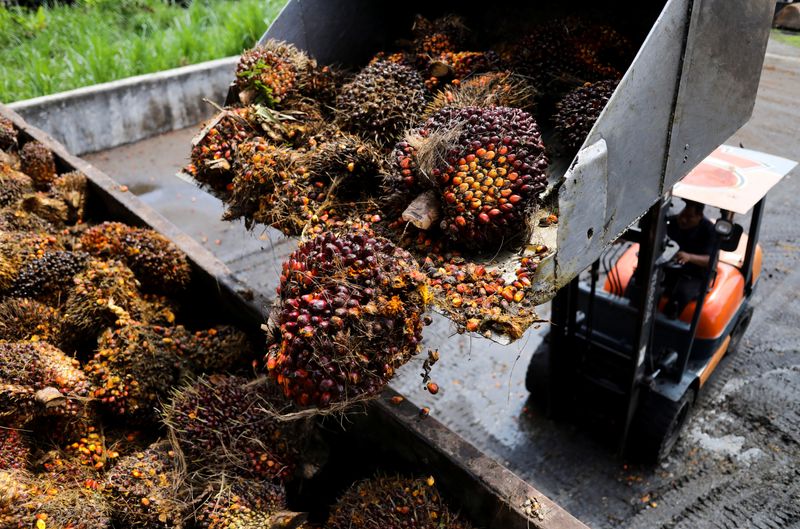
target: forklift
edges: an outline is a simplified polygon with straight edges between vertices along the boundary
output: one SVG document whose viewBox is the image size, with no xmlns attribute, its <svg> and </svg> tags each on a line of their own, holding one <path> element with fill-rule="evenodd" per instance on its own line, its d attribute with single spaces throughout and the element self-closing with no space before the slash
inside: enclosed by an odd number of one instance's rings
<svg viewBox="0 0 800 529">
<path fill-rule="evenodd" d="M 552 301 L 551 330 L 533 355 L 525 380 L 533 402 L 555 418 L 575 410 L 601 416 L 615 427 L 621 453 L 643 461 L 660 462 L 670 454 L 700 392 L 723 357 L 737 350 L 753 314 L 753 293 L 761 274 L 763 254 L 758 240 L 767 192 L 797 164 L 791 161 L 761 153 L 722 145 L 649 209 L 636 226 L 630 228 L 585 271 L 560 290 Z M 680 248 L 667 237 L 668 214 L 674 198 L 682 198 L 720 209 L 714 227 L 716 235 L 700 294 L 685 307 L 677 319 L 668 319 L 661 311 L 667 302 L 662 284 L 666 268 L 677 266 L 672 259 Z M 751 214 L 747 234 L 733 216 Z"/>
</svg>

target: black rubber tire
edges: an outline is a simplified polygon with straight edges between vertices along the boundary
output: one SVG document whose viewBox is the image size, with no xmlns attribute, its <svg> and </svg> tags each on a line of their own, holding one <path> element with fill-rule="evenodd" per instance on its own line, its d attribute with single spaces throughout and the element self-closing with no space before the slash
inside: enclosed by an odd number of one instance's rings
<svg viewBox="0 0 800 529">
<path fill-rule="evenodd" d="M 738 351 L 744 336 L 752 318 L 754 310 L 752 306 L 748 306 L 744 310 L 739 320 L 731 334 L 731 339 L 727 349 L 726 354 L 734 354 Z"/>
<path fill-rule="evenodd" d="M 692 408 L 696 394 L 694 388 L 689 388 L 680 399 L 676 402 L 649 391 L 642 395 L 631 431 L 629 443 L 630 452 L 639 460 L 646 463 L 658 463 L 664 460 L 674 448 Z"/>
<path fill-rule="evenodd" d="M 526 374 L 525 383 L 526 387 L 531 394 L 531 401 L 538 407 L 545 410 L 548 408 L 549 400 L 549 362 L 550 350 L 548 337 L 545 337 L 534 353 L 528 366 Z"/>
</svg>

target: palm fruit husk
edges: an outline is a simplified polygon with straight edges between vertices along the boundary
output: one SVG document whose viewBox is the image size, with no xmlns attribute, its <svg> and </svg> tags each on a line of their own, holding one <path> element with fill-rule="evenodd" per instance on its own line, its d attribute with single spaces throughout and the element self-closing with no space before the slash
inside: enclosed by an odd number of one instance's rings
<svg viewBox="0 0 800 529">
<path fill-rule="evenodd" d="M 422 315 L 426 306 L 426 285 L 411 256 L 385 239 L 375 238 L 368 232 L 360 231 L 337 236 L 331 233 L 320 235 L 300 246 L 284 264 L 279 289 L 279 304 L 272 317 L 266 367 L 287 396 L 302 406 L 326 407 L 335 404 L 347 405 L 351 401 L 377 395 L 398 368 L 416 354 L 421 339 Z"/>
<path fill-rule="evenodd" d="M 15 281 L 9 289 L 8 294 L 17 297 L 43 300 L 53 305 L 57 305 L 66 300 L 66 292 L 73 284 L 72 278 L 85 269 L 89 260 L 89 255 L 84 252 L 56 251 L 45 254 L 40 258 L 28 262 L 21 267 Z"/>
<path fill-rule="evenodd" d="M 5 151 L 16 151 L 18 144 L 18 134 L 16 128 L 11 120 L 0 116 L 0 150 Z"/>
<path fill-rule="evenodd" d="M 162 528 L 175 529 L 182 528 L 189 514 L 185 497 L 186 491 L 180 458 L 167 441 L 161 441 L 153 444 L 142 451 L 120 458 L 115 466 L 107 473 L 104 483 L 104 491 L 111 505 L 114 519 L 131 528 Z"/>
<path fill-rule="evenodd" d="M 383 61 L 368 65 L 358 73 L 352 81 L 344 85 L 337 98 L 337 122 L 342 129 L 356 134 L 369 141 L 373 141 L 380 145 L 392 144 L 420 115 L 425 105 L 426 90 L 422 79 L 416 71 L 404 65 Z"/>
<path fill-rule="evenodd" d="M 191 269 L 185 254 L 170 241 L 159 233 L 149 229 L 133 228 L 117 222 L 106 222 L 85 231 L 81 239 L 81 248 L 93 256 L 120 259 L 132 270 L 144 289 L 164 293 L 177 293 L 185 289 L 191 279 Z"/>
<path fill-rule="evenodd" d="M 301 445 L 298 429 L 303 427 L 302 421 L 280 421 L 278 416 L 285 406 L 280 395 L 275 393 L 262 379 L 251 381 L 237 376 L 215 375 L 208 378 L 202 378 L 193 384 L 176 390 L 164 411 L 164 420 L 177 440 L 191 469 L 201 469 L 211 464 L 216 468 L 233 468 L 239 473 L 274 480 L 286 479 L 292 475 Z"/>
<path fill-rule="evenodd" d="M 108 504 L 98 490 L 83 483 L 68 480 L 58 475 L 46 474 L 35 475 L 22 471 L 0 471 L 0 527 L 11 528 L 43 527 L 57 529 L 108 529 L 112 527 Z"/>
<path fill-rule="evenodd" d="M 30 177 L 33 181 L 35 187 L 40 190 L 47 190 L 57 177 L 55 161 L 53 154 L 50 150 L 38 141 L 29 141 L 23 145 L 20 151 L 21 165 L 21 171 Z"/>
<path fill-rule="evenodd" d="M 507 107 L 480 107 L 450 108 L 446 107 L 426 121 L 422 127 L 410 133 L 396 147 L 394 153 L 395 168 L 386 181 L 388 194 L 399 198 L 417 196 L 417 201 L 424 199 L 439 207 L 441 217 L 440 228 L 455 244 L 476 251 L 495 251 L 504 244 L 522 239 L 526 233 L 529 213 L 538 203 L 538 196 L 546 189 L 548 161 L 537 123 L 531 115 L 521 110 Z M 408 216 L 417 203 L 411 202 L 402 219 L 413 221 L 418 216 Z M 420 224 L 419 228 L 428 229 L 436 215 L 431 214 L 428 225 Z M 428 210 L 435 210 L 433 206 L 424 206 Z"/>
<path fill-rule="evenodd" d="M 20 470 L 25 468 L 31 451 L 29 441 L 26 435 L 22 430 L 15 428 L 0 427 L 0 472 L 12 470 Z"/>
<path fill-rule="evenodd" d="M 70 224 L 75 224 L 83 221 L 87 197 L 87 187 L 88 181 L 86 176 L 82 173 L 78 171 L 72 171 L 61 175 L 54 181 L 50 191 L 53 197 L 62 201 L 65 205 L 67 209 L 67 215 L 66 222 Z"/>
<path fill-rule="evenodd" d="M 249 479 L 223 473 L 211 481 L 206 483 L 202 506 L 198 510 L 195 518 L 196 528 L 201 529 L 271 529 L 288 526 L 297 527 L 297 522 L 304 519 L 304 515 L 300 513 L 293 513 L 286 510 L 286 494 L 282 485 L 260 480 Z"/>
<path fill-rule="evenodd" d="M 34 192 L 33 181 L 29 176 L 14 169 L 8 165 L 0 163 L 0 206 L 4 207 L 15 204 L 25 195 Z"/>
<path fill-rule="evenodd" d="M 64 354 L 61 350 L 46 342 L 0 342 L 0 355 L 4 360 L 0 364 L 0 418 L 4 423 L 22 425 L 39 415 L 76 415 L 81 409 L 84 401 L 91 393 L 91 386 L 78 361 Z"/>
<path fill-rule="evenodd" d="M 73 277 L 73 285 L 67 298 L 63 311 L 64 316 L 62 328 L 64 332 L 62 338 L 65 342 L 75 346 L 93 341 L 106 327 L 131 321 L 134 317 L 131 313 L 136 307 L 136 303 L 139 298 L 138 284 L 132 271 L 119 261 L 110 260 L 90 259 L 86 269 Z"/>
<path fill-rule="evenodd" d="M 34 300 L 23 298 L 8 298 L 0 302 L 0 337 L 5 340 L 12 341 L 45 341 L 57 346 L 61 344 L 61 313 L 59 309 L 44 304 Z"/>
<path fill-rule="evenodd" d="M 116 329 L 107 329 L 98 340 L 97 350 L 93 358 L 85 365 L 84 370 L 97 385 L 92 395 L 107 409 L 116 414 L 138 419 L 149 419 L 155 417 L 159 401 L 166 397 L 170 389 L 178 380 L 185 369 L 184 351 L 191 338 L 183 327 L 166 327 L 136 323 L 131 323 Z"/>
<path fill-rule="evenodd" d="M 225 371 L 245 359 L 253 358 L 253 348 L 247 335 L 237 328 L 227 325 L 221 325 L 213 328 L 197 331 L 192 334 L 185 353 L 187 359 L 195 370 L 208 373 Z"/>
<path fill-rule="evenodd" d="M 347 529 L 357 527 L 361 529 L 409 528 L 424 529 L 468 529 L 471 525 L 450 509 L 441 497 L 435 486 L 433 478 L 408 478 L 396 476 L 379 476 L 353 484 L 339 499 L 333 509 L 326 525 L 329 529 Z"/>
<path fill-rule="evenodd" d="M 592 83 L 586 83 L 570 92 L 556 104 L 556 112 L 553 117 L 554 127 L 563 145 L 570 150 L 578 149 L 583 143 L 590 131 L 611 97 L 618 84 L 617 80 L 606 80 Z"/>
<path fill-rule="evenodd" d="M 8 289 L 16 279 L 22 266 L 29 262 L 42 257 L 47 253 L 57 251 L 64 250 L 63 245 L 56 236 L 45 233 L 16 231 L 0 231 L 0 292 Z"/>
<path fill-rule="evenodd" d="M 235 83 L 239 91 L 240 100 L 245 105 L 259 101 L 271 107 L 281 108 L 283 103 L 294 96 L 305 94 L 314 88 L 316 63 L 313 59 L 293 45 L 282 41 L 270 40 L 243 52 L 237 65 Z"/>
<path fill-rule="evenodd" d="M 469 78 L 459 84 L 449 86 L 438 92 L 434 98 L 427 106 L 423 117 L 427 119 L 446 107 L 456 108 L 501 106 L 518 108 L 531 112 L 535 109 L 535 99 L 538 91 L 527 79 L 507 71 L 480 74 Z"/>
</svg>

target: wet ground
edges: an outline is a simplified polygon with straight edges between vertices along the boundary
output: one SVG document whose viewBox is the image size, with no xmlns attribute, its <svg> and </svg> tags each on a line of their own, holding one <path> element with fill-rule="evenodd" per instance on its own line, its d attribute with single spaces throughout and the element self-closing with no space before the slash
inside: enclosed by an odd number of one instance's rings
<svg viewBox="0 0 800 529">
<path fill-rule="evenodd" d="M 438 317 L 426 332 L 426 347 L 439 347 L 442 359 L 432 374 L 442 390 L 434 397 L 423 390 L 420 377 L 422 359 L 405 367 L 392 385 L 420 406 L 429 406 L 437 418 L 468 440 L 497 459 L 593 528 L 800 528 L 800 290 L 800 234 L 797 212 L 800 207 L 800 170 L 796 170 L 770 194 L 760 240 L 765 252 L 763 276 L 755 296 L 756 312 L 740 352 L 723 361 L 701 395 L 676 450 L 666 463 L 654 468 L 630 465 L 616 455 L 614 446 L 596 434 L 574 424 L 554 422 L 542 416 L 529 402 L 523 379 L 531 355 L 547 328 L 531 329 L 521 340 L 507 347 L 456 333 L 447 320 Z M 194 128 L 84 157 L 114 177 L 193 237 L 201 241 L 253 287 L 267 293 L 275 288 L 281 261 L 293 248 L 293 243 L 271 229 L 247 233 L 241 224 L 220 221 L 220 202 L 174 175 L 186 161 Z M 771 41 L 752 120 L 727 143 L 800 160 L 800 49 Z M 549 309 L 542 306 L 540 313 L 546 319 Z"/>
</svg>

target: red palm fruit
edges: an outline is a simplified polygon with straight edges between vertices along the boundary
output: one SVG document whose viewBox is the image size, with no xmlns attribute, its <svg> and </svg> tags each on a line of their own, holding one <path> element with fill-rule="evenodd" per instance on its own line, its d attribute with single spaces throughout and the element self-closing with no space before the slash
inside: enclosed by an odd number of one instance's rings
<svg viewBox="0 0 800 529">
<path fill-rule="evenodd" d="M 557 110 L 552 119 L 563 144 L 570 150 L 578 149 L 583 143 L 618 85 L 618 81 L 607 80 L 585 84 L 568 93 L 556 106 Z"/>
</svg>

